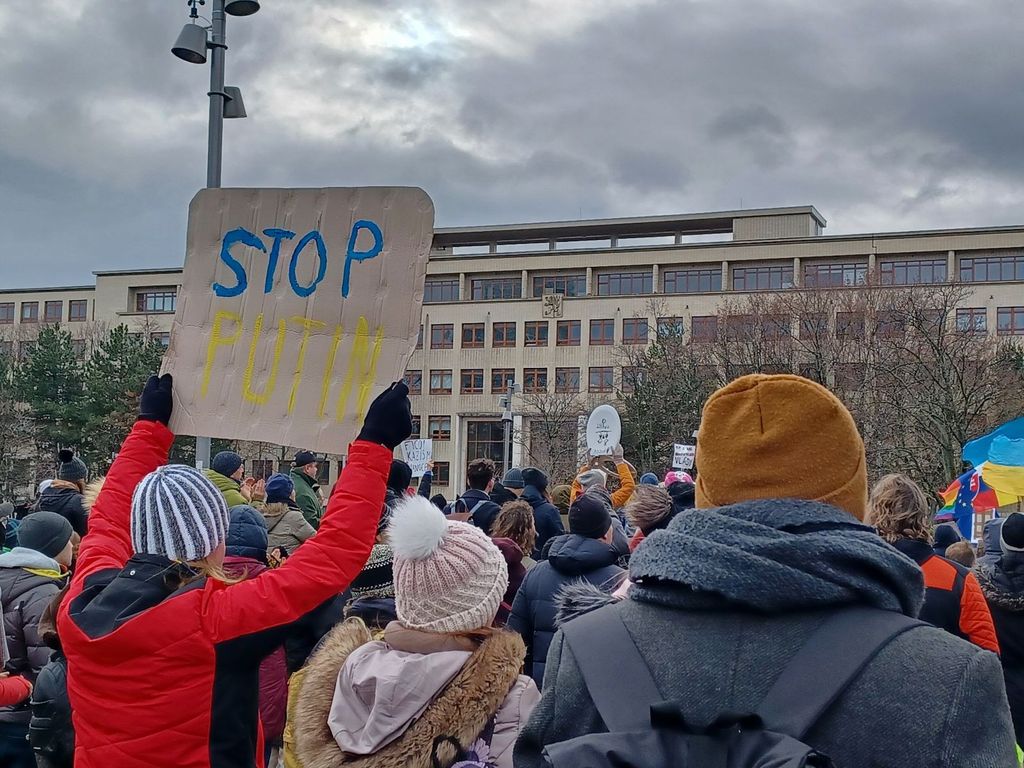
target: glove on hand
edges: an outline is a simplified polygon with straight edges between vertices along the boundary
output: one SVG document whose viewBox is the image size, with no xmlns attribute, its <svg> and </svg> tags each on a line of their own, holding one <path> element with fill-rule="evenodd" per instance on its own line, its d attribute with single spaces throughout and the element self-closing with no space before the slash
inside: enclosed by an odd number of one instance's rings
<svg viewBox="0 0 1024 768">
<path fill-rule="evenodd" d="M 173 407 L 172 392 L 172 374 L 165 374 L 161 377 L 151 376 L 144 387 L 140 400 L 138 420 L 157 421 L 168 426 Z"/>
<path fill-rule="evenodd" d="M 411 404 L 408 398 L 408 386 L 403 382 L 395 382 L 370 405 L 358 439 L 381 444 L 393 450 L 412 434 Z"/>
</svg>

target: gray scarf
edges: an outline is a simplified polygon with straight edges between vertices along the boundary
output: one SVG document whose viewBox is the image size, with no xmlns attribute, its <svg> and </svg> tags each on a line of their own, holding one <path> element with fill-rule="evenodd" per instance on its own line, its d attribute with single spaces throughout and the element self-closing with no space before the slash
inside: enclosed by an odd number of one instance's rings
<svg viewBox="0 0 1024 768">
<path fill-rule="evenodd" d="M 676 516 L 667 529 L 654 532 L 635 552 L 630 562 L 631 598 L 684 609 L 743 608 L 766 612 L 787 612 L 845 605 L 867 605 L 916 617 L 921 609 L 924 595 L 923 574 L 915 563 L 879 538 L 873 529 L 833 506 L 809 501 L 787 499 L 750 501 L 720 508 L 696 510 Z"/>
</svg>

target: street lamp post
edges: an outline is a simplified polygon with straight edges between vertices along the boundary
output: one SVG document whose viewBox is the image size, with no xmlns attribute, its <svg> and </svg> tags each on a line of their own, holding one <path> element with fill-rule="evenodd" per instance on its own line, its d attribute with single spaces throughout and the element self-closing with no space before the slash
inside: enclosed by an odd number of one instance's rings
<svg viewBox="0 0 1024 768">
<path fill-rule="evenodd" d="M 185 25 L 171 51 L 175 56 L 190 63 L 204 64 L 207 60 L 206 49 L 210 50 L 210 75 L 207 173 L 206 186 L 210 188 L 221 187 L 223 140 L 223 119 L 228 118 L 244 118 L 246 114 L 239 88 L 225 87 L 226 15 L 247 16 L 256 13 L 260 6 L 258 0 L 212 0 L 212 16 L 209 28 L 205 29 L 197 24 L 199 17 L 197 6 L 205 4 L 206 0 L 187 0 L 191 21 Z M 196 436 L 196 467 L 206 468 L 210 466 L 211 437 Z"/>
</svg>

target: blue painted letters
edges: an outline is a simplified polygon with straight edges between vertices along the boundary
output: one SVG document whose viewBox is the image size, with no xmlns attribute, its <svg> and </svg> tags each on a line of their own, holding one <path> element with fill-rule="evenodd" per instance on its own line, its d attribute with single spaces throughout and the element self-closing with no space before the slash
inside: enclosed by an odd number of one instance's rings
<svg viewBox="0 0 1024 768">
<path fill-rule="evenodd" d="M 237 281 L 234 287 L 226 287 L 218 283 L 214 283 L 213 288 L 216 295 L 222 297 L 231 297 L 239 295 L 246 290 L 248 283 L 247 277 L 244 267 L 231 255 L 230 250 L 234 244 L 239 243 L 267 252 L 261 240 L 254 234 L 242 228 L 237 228 L 227 233 L 223 236 L 220 258 L 234 273 Z"/>
<path fill-rule="evenodd" d="M 348 243 L 342 285 L 342 297 L 347 297 L 349 292 L 350 278 L 350 268 L 353 261 L 362 261 L 372 259 L 381 252 L 383 245 L 383 235 L 378 225 L 372 221 L 366 220 L 358 220 L 353 226 Z M 363 229 L 369 231 L 374 239 L 373 245 L 366 251 L 356 251 L 356 245 L 359 233 Z"/>
</svg>

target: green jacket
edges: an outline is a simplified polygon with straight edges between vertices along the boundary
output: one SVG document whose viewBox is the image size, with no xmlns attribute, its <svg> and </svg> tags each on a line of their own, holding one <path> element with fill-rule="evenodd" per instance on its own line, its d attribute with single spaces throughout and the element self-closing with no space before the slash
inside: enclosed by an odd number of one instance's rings
<svg viewBox="0 0 1024 768">
<path fill-rule="evenodd" d="M 314 529 L 318 529 L 323 513 L 323 506 L 317 491 L 318 485 L 315 479 L 311 478 L 299 469 L 291 469 L 290 476 L 294 485 L 296 503 L 302 511 L 304 517 Z"/>
<path fill-rule="evenodd" d="M 210 469 L 206 469 L 202 471 L 206 477 L 214 484 L 224 497 L 229 509 L 235 506 L 249 504 L 242 495 L 239 490 L 240 484 L 236 481 Z"/>
</svg>

